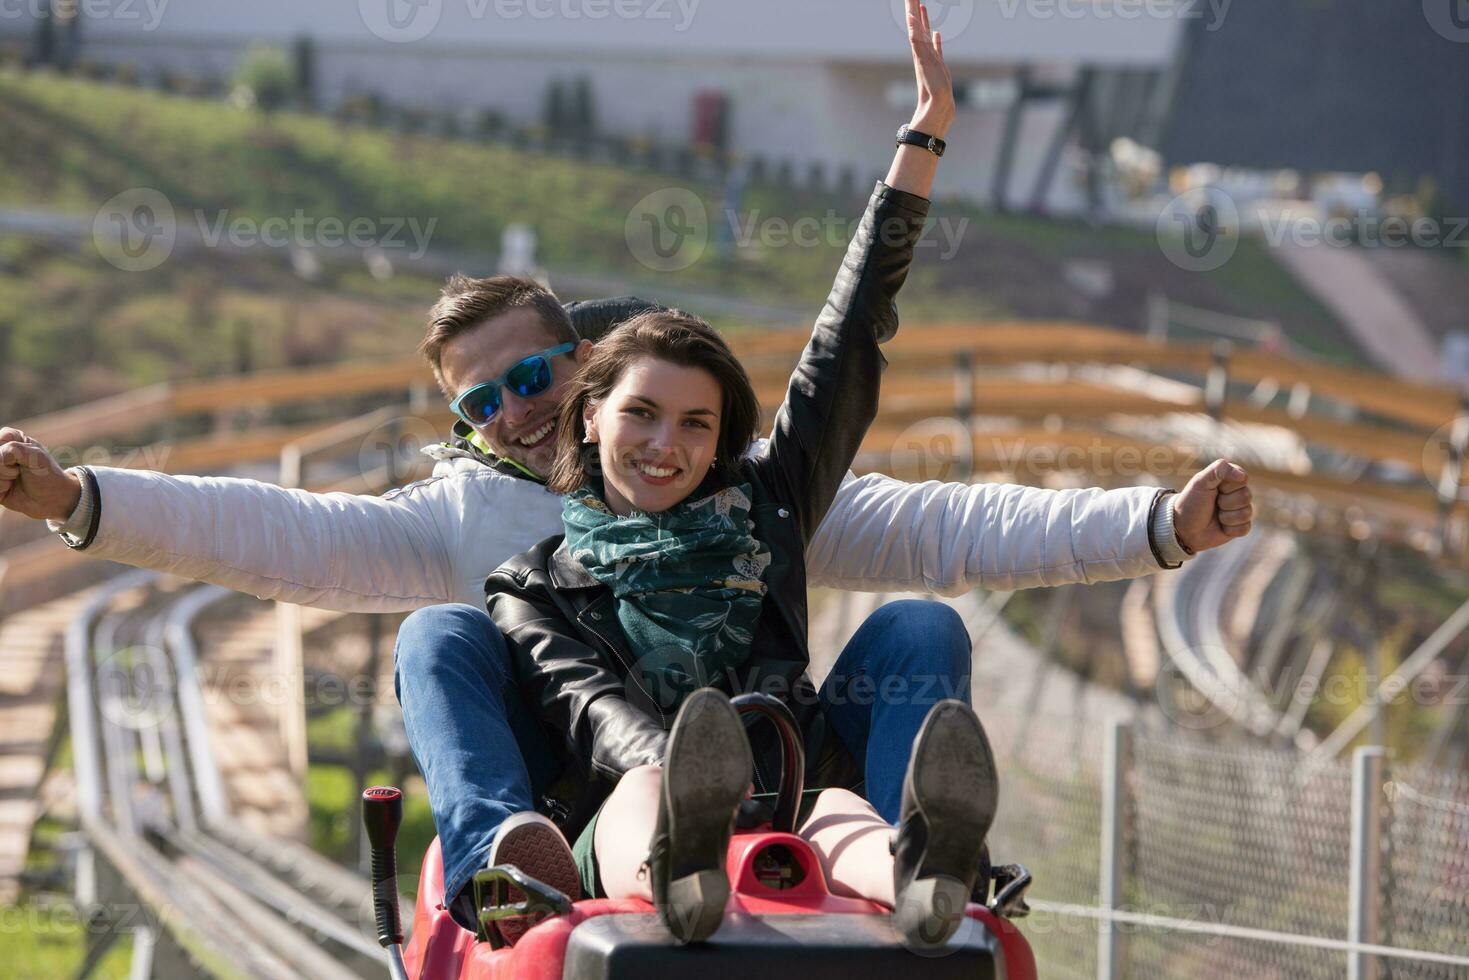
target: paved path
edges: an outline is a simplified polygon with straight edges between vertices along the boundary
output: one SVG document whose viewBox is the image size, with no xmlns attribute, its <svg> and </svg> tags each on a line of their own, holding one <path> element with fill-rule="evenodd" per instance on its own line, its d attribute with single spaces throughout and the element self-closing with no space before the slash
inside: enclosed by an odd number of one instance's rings
<svg viewBox="0 0 1469 980">
<path fill-rule="evenodd" d="M 1403 378 L 1427 382 L 1440 380 L 1439 349 L 1430 330 L 1359 249 L 1315 244 L 1307 245 L 1286 241 L 1270 249 L 1271 255 L 1344 325 L 1378 366 Z"/>
</svg>

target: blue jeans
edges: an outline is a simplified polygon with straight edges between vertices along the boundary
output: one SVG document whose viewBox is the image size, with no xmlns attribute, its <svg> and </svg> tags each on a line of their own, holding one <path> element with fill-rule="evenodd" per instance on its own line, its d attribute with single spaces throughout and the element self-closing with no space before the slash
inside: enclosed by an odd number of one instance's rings
<svg viewBox="0 0 1469 980">
<path fill-rule="evenodd" d="M 537 800 L 558 775 L 557 755 L 519 690 L 503 637 L 484 611 L 462 603 L 423 608 L 408 616 L 399 631 L 395 651 L 395 685 L 413 755 L 426 782 L 443 856 L 445 893 L 451 901 L 485 863 L 497 827 L 508 815 L 534 809 Z M 903 781 L 914 739 L 931 705 L 947 696 L 969 701 L 970 644 L 960 616 L 935 601 L 905 600 L 884 605 L 863 623 L 841 654 L 819 693 L 825 715 L 844 743 L 863 765 L 868 798 L 887 821 L 897 823 Z"/>
<path fill-rule="evenodd" d="M 511 660 L 502 635 L 484 610 L 463 603 L 426 607 L 409 615 L 400 628 L 395 647 L 395 686 L 412 752 L 426 784 L 443 856 L 445 895 L 452 900 L 485 864 L 498 825 L 510 815 L 535 809 L 537 800 L 558 775 L 559 763 L 544 731 L 518 689 Z"/>
<path fill-rule="evenodd" d="M 902 600 L 882 605 L 862 625 L 845 646 L 818 694 L 827 720 L 864 769 L 866 798 L 888 823 L 898 824 L 902 788 L 914 740 L 930 708 L 939 700 L 954 698 L 970 703 L 971 644 L 961 617 L 950 607 L 928 600 Z"/>
</svg>

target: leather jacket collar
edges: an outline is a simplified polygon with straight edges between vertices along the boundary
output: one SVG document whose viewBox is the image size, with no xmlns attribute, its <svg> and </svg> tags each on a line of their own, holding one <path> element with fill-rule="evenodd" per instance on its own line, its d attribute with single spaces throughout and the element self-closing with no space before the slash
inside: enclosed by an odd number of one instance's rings
<svg viewBox="0 0 1469 980">
<path fill-rule="evenodd" d="M 571 556 L 567 543 L 563 540 L 550 557 L 548 564 L 548 570 L 553 586 L 559 590 L 574 590 L 596 588 L 603 584 L 588 573 L 584 566 Z"/>
</svg>

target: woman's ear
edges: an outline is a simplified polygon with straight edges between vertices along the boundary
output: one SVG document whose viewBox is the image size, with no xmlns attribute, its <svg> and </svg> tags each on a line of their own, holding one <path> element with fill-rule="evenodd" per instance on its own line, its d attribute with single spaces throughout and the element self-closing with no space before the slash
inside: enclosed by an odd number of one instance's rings
<svg viewBox="0 0 1469 980">
<path fill-rule="evenodd" d="M 583 443 L 596 444 L 599 440 L 597 432 L 596 405 L 589 400 L 583 407 L 583 420 L 585 432 Z"/>
</svg>

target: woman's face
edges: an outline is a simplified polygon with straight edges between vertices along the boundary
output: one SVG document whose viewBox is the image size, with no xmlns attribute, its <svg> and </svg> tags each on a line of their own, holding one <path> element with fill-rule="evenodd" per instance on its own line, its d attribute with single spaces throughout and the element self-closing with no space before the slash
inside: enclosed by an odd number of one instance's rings
<svg viewBox="0 0 1469 980">
<path fill-rule="evenodd" d="M 722 391 L 715 377 L 703 368 L 687 367 L 646 356 L 630 364 L 605 400 L 587 405 L 585 416 L 588 440 L 598 444 L 608 506 L 618 515 L 625 516 L 632 511 L 661 512 L 681 502 L 704 480 L 715 458 L 721 423 Z"/>
</svg>

